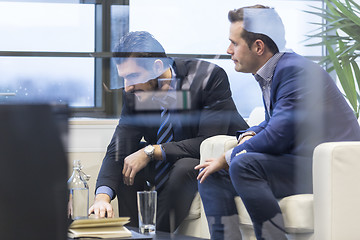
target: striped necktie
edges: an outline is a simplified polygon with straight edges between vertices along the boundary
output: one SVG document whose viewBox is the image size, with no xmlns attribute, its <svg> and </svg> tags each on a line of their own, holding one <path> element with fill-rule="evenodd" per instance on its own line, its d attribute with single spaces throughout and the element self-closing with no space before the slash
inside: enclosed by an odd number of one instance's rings
<svg viewBox="0 0 360 240">
<path fill-rule="evenodd" d="M 170 117 L 170 113 L 167 108 L 162 108 L 161 117 L 161 124 L 157 133 L 157 144 L 165 143 L 169 142 L 173 140 L 173 132 L 172 123 L 169 121 Z M 155 182 L 156 190 L 160 190 L 169 177 L 170 163 L 166 161 L 157 161 L 155 165 Z"/>
</svg>

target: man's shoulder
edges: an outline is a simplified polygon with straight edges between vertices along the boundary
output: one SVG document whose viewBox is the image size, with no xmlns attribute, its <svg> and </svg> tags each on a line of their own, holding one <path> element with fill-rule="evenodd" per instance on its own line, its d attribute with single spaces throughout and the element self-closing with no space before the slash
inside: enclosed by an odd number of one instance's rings
<svg viewBox="0 0 360 240">
<path fill-rule="evenodd" d="M 278 62 L 278 66 L 294 65 L 298 65 L 297 64 L 305 61 L 306 63 L 307 59 L 306 58 L 294 52 L 285 52 Z"/>
<path fill-rule="evenodd" d="M 311 66 L 316 66 L 316 63 L 305 57 L 294 52 L 285 52 L 278 62 L 276 69 L 290 67 L 303 68 Z"/>
<path fill-rule="evenodd" d="M 321 67 L 320 66 L 309 59 L 305 58 L 305 57 L 293 52 L 289 52 L 291 53 L 284 53 L 283 55 L 278 62 L 275 69 L 274 74 L 274 78 L 285 77 L 289 76 L 290 75 L 298 74 L 302 73 L 303 74 L 316 70 L 318 71 Z"/>
<path fill-rule="evenodd" d="M 175 71 L 177 75 L 181 78 L 187 76 L 192 76 L 196 78 L 195 76 L 202 76 L 201 79 L 206 79 L 206 76 L 210 76 L 210 75 L 218 72 L 221 71 L 225 72 L 222 68 L 215 64 L 207 61 L 191 58 L 174 58 Z"/>
<path fill-rule="evenodd" d="M 222 68 L 216 64 L 209 61 L 197 59 L 195 58 L 174 58 L 175 65 L 184 65 L 188 68 L 192 68 L 207 67 L 211 66 L 219 68 Z"/>
<path fill-rule="evenodd" d="M 183 70 L 184 68 L 188 71 L 186 72 L 200 72 L 204 71 L 208 73 L 212 72 L 212 73 L 220 71 L 225 71 L 223 68 L 216 64 L 209 61 L 192 58 L 182 59 L 184 58 L 178 58 L 180 59 L 175 59 L 175 63 L 178 67 L 179 66 L 183 65 Z"/>
</svg>

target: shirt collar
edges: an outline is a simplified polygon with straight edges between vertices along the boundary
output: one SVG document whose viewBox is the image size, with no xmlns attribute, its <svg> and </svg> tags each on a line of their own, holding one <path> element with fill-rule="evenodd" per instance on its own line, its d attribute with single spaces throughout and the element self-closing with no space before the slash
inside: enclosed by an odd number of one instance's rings
<svg viewBox="0 0 360 240">
<path fill-rule="evenodd" d="M 255 75 L 254 75 L 256 80 L 259 81 L 259 76 L 267 82 L 270 82 L 272 79 L 274 72 L 276 66 L 281 57 L 283 56 L 284 52 L 279 52 L 275 54 L 259 69 Z"/>
</svg>

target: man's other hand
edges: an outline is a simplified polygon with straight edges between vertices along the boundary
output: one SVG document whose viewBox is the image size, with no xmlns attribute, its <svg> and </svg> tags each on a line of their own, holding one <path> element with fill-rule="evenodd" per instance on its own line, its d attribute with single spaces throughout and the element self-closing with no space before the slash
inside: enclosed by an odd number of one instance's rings
<svg viewBox="0 0 360 240">
<path fill-rule="evenodd" d="M 136 174 L 141 170 L 148 164 L 150 160 L 148 156 L 145 154 L 144 149 L 141 149 L 128 156 L 124 159 L 124 167 L 122 172 L 123 176 L 123 180 L 125 185 L 133 185 Z"/>
</svg>

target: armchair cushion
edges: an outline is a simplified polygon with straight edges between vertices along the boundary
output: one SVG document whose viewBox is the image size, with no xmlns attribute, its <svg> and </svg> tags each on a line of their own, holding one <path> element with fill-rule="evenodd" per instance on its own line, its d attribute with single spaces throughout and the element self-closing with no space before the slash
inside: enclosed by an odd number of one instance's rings
<svg viewBox="0 0 360 240">
<path fill-rule="evenodd" d="M 314 226 L 313 203 L 313 194 L 300 194 L 282 198 L 279 202 L 280 208 L 281 208 L 284 220 L 285 228 L 288 233 L 312 233 L 314 230 Z"/>
<path fill-rule="evenodd" d="M 285 228 L 288 233 L 311 233 L 314 231 L 313 202 L 313 194 L 300 194 L 298 195 L 294 195 L 280 199 L 279 201 L 279 205 L 282 211 L 284 220 Z M 240 224 L 245 225 L 252 225 L 250 217 L 240 197 L 235 197 L 236 206 L 238 211 L 239 216 Z"/>
</svg>

